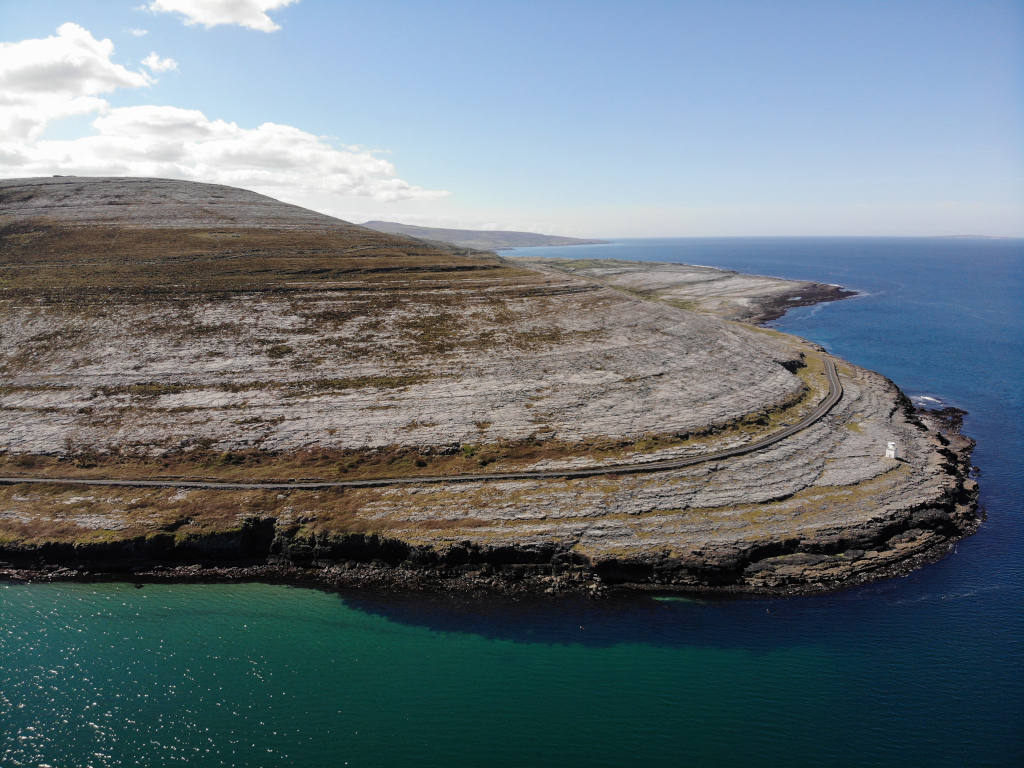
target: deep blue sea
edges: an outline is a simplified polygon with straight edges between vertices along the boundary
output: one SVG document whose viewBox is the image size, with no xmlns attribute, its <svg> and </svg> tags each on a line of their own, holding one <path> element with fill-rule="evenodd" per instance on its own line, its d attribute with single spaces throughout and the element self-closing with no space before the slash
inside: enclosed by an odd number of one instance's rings
<svg viewBox="0 0 1024 768">
<path fill-rule="evenodd" d="M 906 577 L 827 596 L 785 599 L 700 600 L 635 598 L 594 602 L 578 599 L 481 602 L 325 592 L 267 585 L 0 585 L 0 766 L 603 766 L 1024 766 L 1024 401 L 1024 241 L 974 239 L 772 238 L 625 240 L 608 245 L 528 250 L 529 255 L 604 257 L 707 264 L 756 273 L 837 283 L 863 292 L 856 299 L 794 310 L 773 325 L 821 343 L 833 353 L 893 378 L 909 395 L 969 410 L 964 431 L 974 437 L 987 522 L 949 558 Z"/>
</svg>

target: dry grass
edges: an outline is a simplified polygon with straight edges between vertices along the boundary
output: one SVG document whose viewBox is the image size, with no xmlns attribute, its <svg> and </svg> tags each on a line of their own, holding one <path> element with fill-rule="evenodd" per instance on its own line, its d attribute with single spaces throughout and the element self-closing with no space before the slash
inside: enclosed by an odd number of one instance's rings
<svg viewBox="0 0 1024 768">
<path fill-rule="evenodd" d="M 295 292 L 336 282 L 385 285 L 397 278 L 420 280 L 426 277 L 454 281 L 481 275 L 522 277 L 531 273 L 512 268 L 494 255 L 464 257 L 438 247 L 368 231 L 355 230 L 307 232 L 242 229 L 221 233 L 199 230 L 98 227 L 64 227 L 38 221 L 0 227 L 0 275 L 3 293 L 42 295 L 53 300 L 113 293 L 147 297 L 171 293 Z"/>
</svg>

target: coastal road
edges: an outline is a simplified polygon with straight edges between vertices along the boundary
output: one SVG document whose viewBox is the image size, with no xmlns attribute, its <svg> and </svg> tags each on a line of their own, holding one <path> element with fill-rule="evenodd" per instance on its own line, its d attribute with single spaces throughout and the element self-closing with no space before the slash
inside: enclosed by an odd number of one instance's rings
<svg viewBox="0 0 1024 768">
<path fill-rule="evenodd" d="M 0 477 L 0 484 L 7 485 L 31 483 L 82 486 L 106 486 L 164 488 L 187 488 L 217 490 L 310 490 L 340 488 L 350 488 L 529 479 L 559 479 L 609 475 L 637 474 L 677 469 L 706 462 L 722 460 L 763 450 L 805 429 L 825 416 L 841 399 L 843 390 L 835 365 L 831 359 L 826 357 L 824 363 L 829 385 L 829 393 L 812 412 L 798 422 L 745 445 L 686 457 L 657 461 L 611 465 L 582 469 L 519 471 L 496 473 L 476 473 L 441 476 L 407 476 L 335 481 L 253 482 L 188 481 L 171 479 L 99 479 L 24 477 Z"/>
</svg>

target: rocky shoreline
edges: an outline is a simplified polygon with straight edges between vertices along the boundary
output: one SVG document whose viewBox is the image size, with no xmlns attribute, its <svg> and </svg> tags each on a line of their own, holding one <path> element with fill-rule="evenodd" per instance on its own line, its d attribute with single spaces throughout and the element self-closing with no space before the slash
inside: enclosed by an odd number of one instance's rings
<svg viewBox="0 0 1024 768">
<path fill-rule="evenodd" d="M 440 553 L 375 536 L 353 535 L 330 539 L 303 539 L 277 527 L 277 520 L 253 518 L 234 536 L 216 535 L 178 547 L 172 537 L 90 545 L 48 544 L 29 551 L 0 547 L 0 579 L 22 582 L 74 582 L 192 583 L 267 582 L 334 590 L 365 588 L 394 591 L 520 596 L 579 594 L 600 597 L 619 592 L 752 596 L 794 596 L 834 591 L 880 579 L 904 575 L 947 555 L 959 540 L 974 533 L 982 521 L 977 505 L 978 487 L 972 476 L 971 454 L 975 441 L 958 433 L 965 411 L 953 408 L 939 410 L 915 409 L 912 414 L 940 436 L 948 462 L 946 468 L 955 481 L 943 502 L 903 512 L 898 519 L 882 521 L 873 528 L 846 530 L 834 541 L 778 542 L 777 547 L 704 553 L 701 563 L 661 556 L 623 561 L 612 559 L 594 563 L 554 545 L 532 550 L 487 549 L 467 543 Z"/>
<path fill-rule="evenodd" d="M 799 289 L 794 289 L 792 293 L 767 297 L 757 300 L 751 315 L 745 321 L 755 324 L 765 324 L 780 318 L 790 309 L 841 300 L 859 295 L 857 291 L 850 290 L 836 285 L 820 283 L 805 283 Z"/>
</svg>

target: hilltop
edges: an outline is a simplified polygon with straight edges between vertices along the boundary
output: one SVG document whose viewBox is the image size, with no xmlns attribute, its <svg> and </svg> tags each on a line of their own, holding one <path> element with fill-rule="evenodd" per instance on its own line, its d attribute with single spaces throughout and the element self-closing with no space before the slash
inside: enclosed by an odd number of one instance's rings
<svg viewBox="0 0 1024 768">
<path fill-rule="evenodd" d="M 362 226 L 385 233 L 404 235 L 437 243 L 449 243 L 465 248 L 481 250 L 490 250 L 544 246 L 560 246 L 602 244 L 607 241 L 559 236 L 517 231 L 452 229 L 428 227 L 381 221 L 365 221 Z"/>
<path fill-rule="evenodd" d="M 708 279 L 708 304 L 690 290 L 688 302 L 600 278 L 379 232 L 229 187 L 166 180 L 59 178 L 0 181 L 0 476 L 0 558 L 11 573 L 48 563 L 63 577 L 131 569 L 135 578 L 209 573 L 230 565 L 242 576 L 285 574 L 332 583 L 434 584 L 514 590 L 600 588 L 609 583 L 762 591 L 822 589 L 899 571 L 938 554 L 976 525 L 967 441 L 921 422 L 896 388 L 882 377 L 837 359 L 843 399 L 813 425 L 761 451 L 657 471 L 575 477 L 557 473 L 686 458 L 753 443 L 812 414 L 830 392 L 825 351 L 797 338 L 721 318 L 720 281 Z M 159 480 L 165 486 L 118 487 L 19 482 L 17 478 Z M 291 480 L 343 481 L 402 476 L 404 485 L 293 487 Z M 195 487 L 185 483 L 270 481 L 282 487 Z M 483 472 L 505 478 L 445 482 L 443 478 Z M 679 282 L 679 273 L 643 277 L 650 286 Z M 900 444 L 901 461 L 882 457 L 888 439 Z"/>
</svg>

